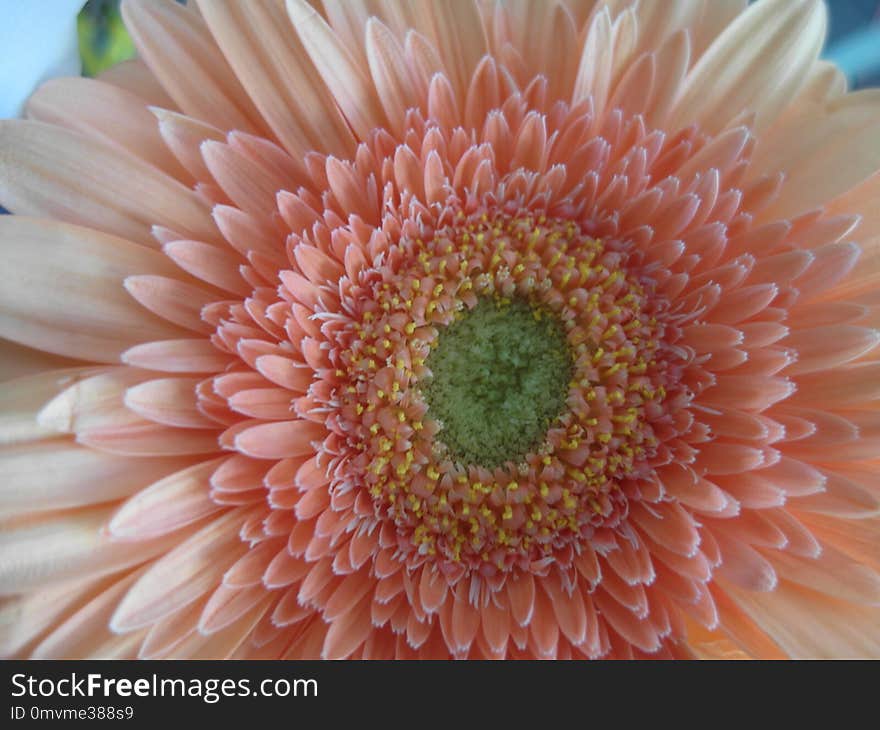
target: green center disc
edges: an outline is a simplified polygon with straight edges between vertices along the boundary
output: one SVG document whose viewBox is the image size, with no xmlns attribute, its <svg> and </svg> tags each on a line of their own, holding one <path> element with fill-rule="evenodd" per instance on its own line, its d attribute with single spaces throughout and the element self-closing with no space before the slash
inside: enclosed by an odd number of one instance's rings
<svg viewBox="0 0 880 730">
<path fill-rule="evenodd" d="M 428 414 L 442 425 L 439 437 L 453 460 L 465 465 L 477 465 L 492 468 L 509 461 L 517 463 L 541 444 L 551 422 L 563 411 L 573 369 L 572 357 L 562 328 L 555 316 L 520 299 L 510 301 L 485 298 L 440 333 L 426 362 L 433 375 L 422 390 L 429 407 Z"/>
</svg>

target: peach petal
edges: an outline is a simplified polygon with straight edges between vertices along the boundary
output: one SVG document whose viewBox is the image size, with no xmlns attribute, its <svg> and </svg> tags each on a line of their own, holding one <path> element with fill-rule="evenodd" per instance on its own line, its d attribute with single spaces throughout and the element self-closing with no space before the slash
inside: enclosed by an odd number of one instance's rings
<svg viewBox="0 0 880 730">
<path fill-rule="evenodd" d="M 711 585 L 710 590 L 715 602 L 724 633 L 730 636 L 740 646 L 751 655 L 779 659 L 783 659 L 787 656 L 778 645 L 756 624 L 737 605 L 726 592 Z"/>
<path fill-rule="evenodd" d="M 122 61 L 99 73 L 96 77 L 99 80 L 135 94 L 144 100 L 148 104 L 170 110 L 176 110 L 175 104 L 144 62 L 138 58 Z"/>
<path fill-rule="evenodd" d="M 796 350 L 798 354 L 796 362 L 787 368 L 786 373 L 793 374 L 807 373 L 833 368 L 854 360 L 872 350 L 880 343 L 880 331 L 849 325 L 830 325 L 828 326 L 797 330 L 784 340 L 783 344 Z"/>
<path fill-rule="evenodd" d="M 205 290 L 169 277 L 150 275 L 128 276 L 124 282 L 125 289 L 141 304 L 156 315 L 186 329 L 206 333 L 212 330 L 202 318 L 201 309 L 217 299 Z"/>
<path fill-rule="evenodd" d="M 208 341 L 203 339 L 178 339 L 152 342 L 137 345 L 123 352 L 121 356 L 122 361 L 134 367 L 167 372 L 196 373 L 210 373 L 222 371 L 232 362 L 232 358 L 215 347 Z"/>
<path fill-rule="evenodd" d="M 261 586 L 242 588 L 229 586 L 224 584 L 219 586 L 212 594 L 204 608 L 197 627 L 201 633 L 210 635 L 227 628 L 231 624 L 237 620 L 259 603 L 265 603 L 266 593 Z"/>
<path fill-rule="evenodd" d="M 506 649 L 509 639 L 510 612 L 506 607 L 500 608 L 493 601 L 489 601 L 481 610 L 481 630 L 483 635 L 491 648 L 502 653 Z"/>
<path fill-rule="evenodd" d="M 586 640 L 588 625 L 588 620 L 583 597 L 577 589 L 570 592 L 564 589 L 553 579 L 544 583 L 543 585 L 553 606 L 553 610 L 559 623 L 559 631 L 573 644 L 579 644 Z"/>
<path fill-rule="evenodd" d="M 760 449 L 732 442 L 728 443 L 719 440 L 705 445 L 700 451 L 697 461 L 697 468 L 704 473 L 711 475 L 719 475 L 738 474 L 751 471 L 763 464 L 764 456 Z"/>
<path fill-rule="evenodd" d="M 800 498 L 793 506 L 800 510 L 854 519 L 859 519 L 880 514 L 880 494 L 876 494 L 845 473 L 837 473 L 831 470 L 825 470 L 826 480 L 823 491 Z"/>
<path fill-rule="evenodd" d="M 656 631 L 648 621 L 639 619 L 631 612 L 623 607 L 603 590 L 598 590 L 594 597 L 598 609 L 613 629 L 631 644 L 645 651 L 650 652 L 656 651 L 661 645 Z"/>
<path fill-rule="evenodd" d="M 130 545 L 118 545 L 110 549 L 111 540 L 102 529 L 112 511 L 113 507 L 95 507 L 71 512 L 56 512 L 30 518 L 17 523 L 6 520 L 0 541 L 0 555 L 3 559 L 0 571 L 0 594 L 5 595 L 20 593 L 70 579 L 82 580 L 112 573 L 140 564 L 168 550 L 175 542 L 175 538 L 161 538 Z"/>
<path fill-rule="evenodd" d="M 212 214 L 219 229 L 228 243 L 243 256 L 248 257 L 250 261 L 252 255 L 258 253 L 275 265 L 284 266 L 288 265 L 283 255 L 283 241 L 273 229 L 267 226 L 259 219 L 228 205 L 219 205 L 214 207 Z M 277 277 L 277 271 L 273 271 L 273 282 Z"/>
<path fill-rule="evenodd" d="M 370 74 L 391 129 L 397 134 L 401 134 L 403 130 L 401 126 L 407 109 L 419 106 L 424 97 L 419 92 L 417 81 L 408 69 L 404 51 L 388 27 L 375 17 L 367 19 L 365 27 L 365 51 Z"/>
<path fill-rule="evenodd" d="M 786 502 L 787 498 L 786 492 L 769 479 L 762 477 L 755 473 L 749 472 L 745 473 L 738 473 L 728 477 L 718 476 L 713 478 L 719 487 L 739 506 L 750 509 L 766 509 L 783 506 Z"/>
<path fill-rule="evenodd" d="M 74 367 L 82 363 L 74 359 L 59 356 L 25 346 L 0 337 L 0 383 L 26 376 L 59 369 Z"/>
<path fill-rule="evenodd" d="M 12 373 L 107 361 L 0 385 L 0 459 L 12 469 L 2 534 L 0 644 L 13 652 L 133 658 L 712 658 L 853 653 L 852 633 L 837 621 L 873 622 L 880 596 L 877 382 L 880 242 L 870 210 L 859 224 L 872 184 L 877 94 L 847 94 L 842 74 L 816 56 L 826 20 L 820 0 L 739 0 L 654 3 L 400 3 L 395 0 L 215 2 L 145 5 L 125 0 L 135 39 L 159 80 L 139 61 L 97 80 L 54 81 L 34 97 L 32 113 L 59 126 L 6 122 L 0 137 L 15 148 L 4 193 L 38 213 L 104 226 L 115 235 L 73 228 L 85 242 L 55 258 L 13 239 L 8 321 L 0 318 L 0 360 L 14 358 Z M 564 412 L 518 469 L 458 465 L 435 446 L 443 428 L 417 391 L 440 329 L 490 295 L 538 299 L 563 322 L 575 368 Z M 90 286 L 121 311 L 119 321 L 93 319 Z M 115 170 L 112 188 L 83 191 L 100 166 Z M 819 634 L 806 604 L 828 624 L 819 638 L 784 625 L 791 616 Z M 17 593 L 46 590 L 57 609 Z M 119 105 L 118 125 L 94 115 Z M 77 88 L 92 102 L 88 110 L 73 103 Z M 828 176 L 831 156 L 850 161 Z M 872 651 L 870 625 L 858 626 Z"/>
<path fill-rule="evenodd" d="M 163 251 L 184 270 L 208 284 L 240 296 L 246 296 L 251 293 L 251 289 L 242 278 L 238 270 L 241 264 L 241 260 L 227 251 L 216 246 L 197 241 L 176 240 L 163 245 Z"/>
<path fill-rule="evenodd" d="M 276 194 L 282 188 L 295 186 L 295 180 L 286 181 L 265 168 L 258 162 L 243 154 L 231 145 L 211 140 L 201 142 L 200 149 L 205 163 L 213 178 L 236 206 L 247 213 L 264 218 L 272 215 L 276 207 Z"/>
<path fill-rule="evenodd" d="M 98 369 L 68 378 L 65 383 L 66 387 L 56 396 L 47 402 L 38 413 L 36 419 L 43 427 L 64 433 L 78 433 L 96 429 L 109 429 L 133 424 L 141 420 L 124 406 L 124 394 L 128 388 L 149 379 L 149 373 L 131 368 L 115 367 Z"/>
<path fill-rule="evenodd" d="M 240 492 L 262 487 L 265 485 L 267 470 L 265 462 L 240 454 L 236 454 L 227 458 L 217 468 L 211 476 L 210 483 L 212 488 L 224 492 Z"/>
<path fill-rule="evenodd" d="M 248 638 L 262 619 L 269 606 L 269 599 L 258 602 L 230 625 L 215 633 L 207 635 L 197 631 L 191 633 L 174 648 L 174 656 L 182 659 L 201 660 L 215 660 L 228 659 L 234 657 L 237 651 L 247 642 Z"/>
<path fill-rule="evenodd" d="M 820 555 L 814 558 L 809 558 L 783 553 L 770 555 L 777 573 L 787 580 L 820 592 L 838 599 L 859 604 L 880 605 L 880 575 L 872 569 L 855 561 L 836 550 L 826 546 Z"/>
<path fill-rule="evenodd" d="M 263 578 L 265 585 L 269 588 L 278 588 L 294 584 L 305 576 L 309 570 L 309 565 L 302 560 L 291 555 L 285 551 L 277 553 L 266 569 Z M 298 591 L 294 591 L 295 596 Z"/>
<path fill-rule="evenodd" d="M 220 128 L 251 130 L 259 116 L 218 48 L 212 39 L 204 24 L 192 10 L 168 3 L 144 4 L 127 0 L 122 5 L 122 16 L 140 54 L 163 88 L 187 115 L 204 120 Z M 188 69 L 186 74 L 179 73 L 182 68 Z"/>
<path fill-rule="evenodd" d="M 289 390 L 282 388 L 262 388 L 256 389 L 240 390 L 229 399 L 230 408 L 249 417 L 270 420 L 282 420 L 289 419 L 292 414 L 292 394 Z"/>
<path fill-rule="evenodd" d="M 0 609 L 0 651 L 4 656 L 11 657 L 20 656 L 26 647 L 31 646 L 53 626 L 57 626 L 112 584 L 115 576 L 71 581 L 63 581 L 55 586 L 47 586 L 39 590 L 21 595 L 6 597 Z"/>
<path fill-rule="evenodd" d="M 210 454 L 219 450 L 217 430 L 197 429 L 191 428 L 183 430 L 147 421 L 137 421 L 120 427 L 98 428 L 82 431 L 77 434 L 77 441 L 82 444 L 109 453 L 142 457 Z"/>
<path fill-rule="evenodd" d="M 115 636 L 106 631 L 106 626 L 116 604 L 138 575 L 137 571 L 120 579 L 52 630 L 33 650 L 32 656 L 36 659 L 80 659 L 84 658 L 105 659 L 128 657 L 130 650 L 138 645 L 142 636 Z"/>
<path fill-rule="evenodd" d="M 334 99 L 356 135 L 363 140 L 367 139 L 369 131 L 377 127 L 385 126 L 385 117 L 379 104 L 370 78 L 356 59 L 317 12 L 307 3 L 297 0 L 290 0 L 287 4 L 287 11 L 304 47 L 323 81 L 333 95 Z"/>
<path fill-rule="evenodd" d="M 145 100 L 132 93 L 99 80 L 83 78 L 53 79 L 42 85 L 28 100 L 26 112 L 28 118 L 65 127 L 95 139 L 110 142 L 123 153 L 134 151 L 140 158 L 187 185 L 193 184 L 194 180 L 169 151 L 156 129 L 155 118 L 148 109 Z"/>
<path fill-rule="evenodd" d="M 676 554 L 687 556 L 694 554 L 699 543 L 699 535 L 696 530 L 691 516 L 680 506 L 673 502 L 654 504 L 649 508 L 639 503 L 633 505 L 631 516 L 638 526 L 656 542 L 664 546 Z"/>
<path fill-rule="evenodd" d="M 7 215 L 0 222 L 0 238 L 3 242 L 5 267 L 9 267 L 0 298 L 0 335 L 30 346 L 65 356 L 100 362 L 118 362 L 120 352 L 139 342 L 176 336 L 179 330 L 147 313 L 128 298 L 121 286 L 126 276 L 137 271 L 165 272 L 167 265 L 158 255 L 134 244 L 95 231 L 66 224 Z M 26 280 L 11 273 L 23 270 L 32 272 Z"/>
<path fill-rule="evenodd" d="M 229 566 L 247 550 L 238 540 L 238 531 L 248 512 L 241 508 L 231 510 L 209 523 L 158 560 L 140 577 L 118 605 L 110 623 L 115 631 L 126 631 L 150 625 L 159 619 L 185 606 L 211 590 Z"/>
<path fill-rule="evenodd" d="M 0 488 L 0 512 L 37 512 L 103 503 L 127 497 L 159 478 L 187 465 L 188 459 L 169 458 L 151 459 L 134 469 L 127 458 L 99 452 L 85 448 L 68 439 L 55 439 L 19 446 L 14 450 L 0 452 L 0 462 L 5 478 Z"/>
<path fill-rule="evenodd" d="M 539 657 L 549 659 L 556 658 L 559 640 L 560 625 L 555 620 L 554 610 L 550 600 L 543 591 L 536 591 L 534 597 L 535 611 L 528 625 L 529 630 L 534 646 L 535 652 Z"/>
<path fill-rule="evenodd" d="M 821 595 L 791 583 L 783 582 L 773 594 L 750 594 L 738 592 L 733 596 L 742 609 L 784 649 L 789 656 L 800 658 L 856 658 L 872 656 L 880 649 L 880 637 L 876 631 L 878 610 L 873 607 L 858 606 Z"/>
<path fill-rule="evenodd" d="M 0 383 L 0 446 L 8 446 L 39 441 L 53 437 L 58 432 L 49 424 L 41 424 L 38 420 L 37 415 L 41 407 L 78 378 L 90 377 L 100 369 L 91 367 L 82 367 L 47 371 L 19 377 Z"/>
<path fill-rule="evenodd" d="M 804 523 L 788 511 L 780 509 L 781 510 L 766 510 L 762 512 L 762 516 L 784 534 L 786 542 L 785 550 L 794 555 L 811 558 L 818 557 L 822 550 L 822 546 L 817 539 Z"/>
<path fill-rule="evenodd" d="M 773 376 L 737 375 L 722 375 L 717 378 L 715 386 L 700 395 L 700 401 L 706 405 L 727 408 L 739 408 L 761 412 L 778 402 L 790 397 L 795 391 L 795 385 L 786 378 Z"/>
<path fill-rule="evenodd" d="M 827 13 L 822 3 L 772 1 L 751 6 L 731 22 L 716 38 L 689 73 L 669 124 L 673 130 L 687 121 L 698 121 L 702 128 L 710 132 L 720 132 L 737 112 L 744 109 L 754 109 L 758 114 L 757 124 L 765 125 L 775 117 L 792 97 L 802 82 L 802 76 L 816 60 L 824 40 Z M 775 86 L 772 93 L 767 93 L 766 84 L 769 70 L 773 69 Z"/>
<path fill-rule="evenodd" d="M 158 131 L 164 144 L 177 160 L 188 172 L 192 178 L 201 182 L 212 182 L 211 174 L 204 162 L 200 149 L 201 143 L 207 140 L 224 141 L 226 136 L 216 127 L 188 116 L 155 106 L 149 109 L 158 122 Z"/>
<path fill-rule="evenodd" d="M 323 439 L 326 433 L 323 427 L 313 422 L 298 420 L 267 423 L 253 426 L 241 432 L 235 439 L 236 448 L 250 456 L 262 459 L 277 459 L 311 454 L 314 450 L 313 442 Z"/>
<path fill-rule="evenodd" d="M 173 532 L 217 511 L 219 507 L 209 499 L 209 478 L 219 461 L 215 460 L 199 463 L 172 473 L 140 491 L 124 503 L 109 520 L 108 529 L 113 536 L 122 540 L 141 540 Z"/>
<path fill-rule="evenodd" d="M 148 381 L 128 389 L 125 394 L 125 405 L 140 416 L 162 424 L 184 428 L 209 428 L 217 426 L 216 422 L 202 414 L 198 407 L 196 389 L 200 379 L 176 377 Z"/>
<path fill-rule="evenodd" d="M 782 218 L 790 217 L 811 209 L 846 192 L 875 173 L 880 162 L 880 157 L 872 148 L 869 141 L 875 138 L 878 130 L 876 117 L 880 98 L 869 89 L 844 95 L 831 101 L 819 112 L 805 115 L 798 120 L 797 134 L 790 134 L 780 139 L 768 140 L 768 148 L 757 152 L 756 172 L 768 169 L 785 169 L 790 182 L 764 214 Z M 813 154 L 804 154 L 810 149 Z"/>
<path fill-rule="evenodd" d="M 220 49 L 267 124 L 287 150 L 297 159 L 310 150 L 322 150 L 332 153 L 345 153 L 352 149 L 352 137 L 331 97 L 315 73 L 306 51 L 291 29 L 291 24 L 283 2 L 274 1 L 257 5 L 225 4 L 199 2 L 198 7 Z M 251 27 L 253 35 L 240 33 L 240 27 Z"/>
<path fill-rule="evenodd" d="M 512 616 L 520 626 L 528 626 L 534 616 L 535 608 L 536 593 L 534 580 L 530 574 L 524 574 L 506 582 L 511 612 Z"/>
<path fill-rule="evenodd" d="M 793 398 L 797 403 L 812 406 L 823 406 L 834 405 L 838 407 L 875 400 L 880 396 L 880 363 L 867 363 L 846 366 L 831 370 L 799 375 L 796 379 L 798 389 Z"/>
<path fill-rule="evenodd" d="M 55 126 L 31 121 L 5 120 L 0 125 L 0 137 L 5 153 L 0 165 L 0 196 L 9 209 L 20 215 L 44 216 L 75 224 L 92 227 L 149 247 L 156 246 L 150 231 L 153 225 L 164 225 L 198 239 L 213 240 L 217 235 L 208 210 L 193 192 L 152 165 L 128 154 L 120 154 L 116 146 Z M 90 184 L 90 180 L 101 180 L 100 184 Z"/>
<path fill-rule="evenodd" d="M 369 607 L 371 602 L 368 596 L 363 598 L 340 617 L 331 623 L 323 642 L 321 657 L 325 659 L 344 659 L 350 656 L 367 638 L 373 628 Z"/>
<path fill-rule="evenodd" d="M 199 617 L 207 601 L 207 597 L 196 601 L 156 622 L 148 631 L 141 645 L 138 655 L 138 659 L 155 659 L 168 657 L 171 651 L 195 631 Z"/>
<path fill-rule="evenodd" d="M 754 549 L 745 543 L 731 536 L 721 533 L 713 533 L 722 551 L 723 561 L 718 568 L 719 575 L 737 585 L 750 591 L 765 592 L 773 591 L 777 587 L 778 579 L 772 565 Z"/>
<path fill-rule="evenodd" d="M 374 584 L 371 578 L 362 572 L 345 578 L 334 591 L 325 604 L 323 614 L 328 621 L 333 622 L 346 613 L 354 605 L 374 589 Z"/>
</svg>

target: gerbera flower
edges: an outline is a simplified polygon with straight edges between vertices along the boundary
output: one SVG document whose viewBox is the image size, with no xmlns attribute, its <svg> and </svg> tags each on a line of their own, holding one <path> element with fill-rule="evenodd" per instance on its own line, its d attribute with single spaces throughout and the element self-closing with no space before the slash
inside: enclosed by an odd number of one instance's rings
<svg viewBox="0 0 880 730">
<path fill-rule="evenodd" d="M 28 103 L 29 118 L 0 126 L 0 202 L 18 215 L 1 218 L 3 356 L 29 373 L 2 386 L 3 654 L 45 657 L 589 658 L 880 656 L 880 542 L 878 296 L 880 98 L 874 90 L 847 94 L 841 74 L 818 57 L 825 33 L 825 7 L 813 0 L 631 2 L 338 2 L 205 0 L 188 9 L 171 2 L 126 2 L 123 13 L 143 60 L 122 64 L 98 80 L 66 79 L 45 84 Z"/>
</svg>

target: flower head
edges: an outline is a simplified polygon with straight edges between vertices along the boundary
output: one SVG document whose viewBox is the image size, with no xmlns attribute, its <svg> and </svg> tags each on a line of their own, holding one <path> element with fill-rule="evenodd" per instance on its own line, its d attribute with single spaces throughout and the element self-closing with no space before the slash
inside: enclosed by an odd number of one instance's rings
<svg viewBox="0 0 880 730">
<path fill-rule="evenodd" d="M 125 3 L 124 14 L 146 65 L 129 61 L 102 79 L 49 82 L 29 102 L 30 121 L 3 124 L 0 201 L 20 215 L 0 220 L 8 282 L 0 296 L 0 333 L 31 374 L 2 386 L 11 413 L 0 426 L 11 483 L 0 494 L 7 517 L 0 580 L 13 621 L 2 642 L 6 654 L 231 657 L 539 657 L 848 656 L 880 653 L 878 519 L 877 215 L 869 203 L 878 190 L 880 102 L 874 92 L 847 93 L 838 71 L 817 59 L 825 32 L 825 7 L 813 0 L 744 2 L 387 3 L 266 3 Z"/>
</svg>

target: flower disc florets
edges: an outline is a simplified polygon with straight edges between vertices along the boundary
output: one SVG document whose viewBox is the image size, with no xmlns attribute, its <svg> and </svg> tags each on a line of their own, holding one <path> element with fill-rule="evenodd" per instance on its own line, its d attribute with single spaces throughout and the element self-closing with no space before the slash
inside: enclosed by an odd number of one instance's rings
<svg viewBox="0 0 880 730">
<path fill-rule="evenodd" d="M 340 383 L 332 396 L 340 404 L 338 424 L 357 453 L 340 475 L 342 481 L 362 484 L 373 498 L 377 513 L 392 521 L 406 538 L 401 548 L 488 573 L 523 568 L 591 535 L 595 526 L 617 522 L 623 502 L 620 493 L 628 479 L 646 476 L 663 453 L 664 423 L 670 421 L 682 355 L 671 348 L 666 302 L 652 295 L 653 283 L 623 243 L 593 239 L 572 222 L 528 214 L 480 213 L 469 215 L 458 209 L 425 237 L 400 240 L 379 268 L 365 270 L 349 291 L 351 320 L 338 334 Z M 505 388 L 480 384 L 490 352 L 511 362 L 493 362 L 492 372 L 525 390 L 525 398 L 546 397 L 545 403 L 504 402 Z M 530 352 L 542 366 L 526 368 L 533 381 L 524 387 L 515 360 Z M 517 417 L 493 428 L 489 408 L 517 410 Z M 488 343 L 508 330 L 507 342 Z"/>
</svg>

